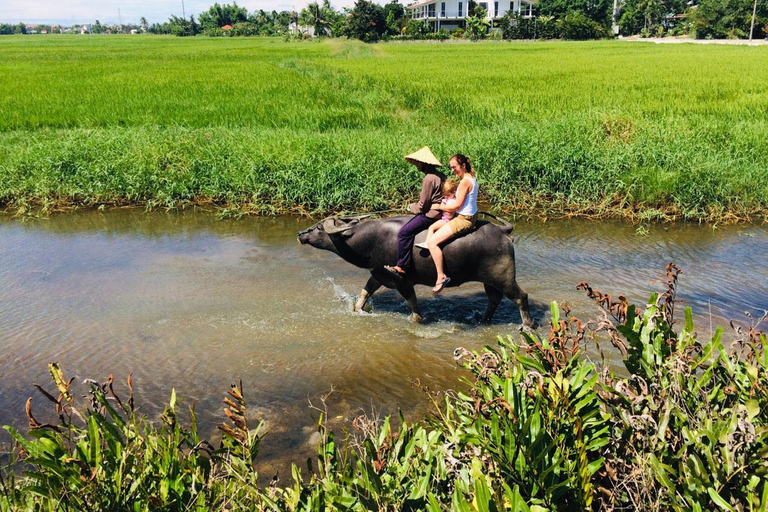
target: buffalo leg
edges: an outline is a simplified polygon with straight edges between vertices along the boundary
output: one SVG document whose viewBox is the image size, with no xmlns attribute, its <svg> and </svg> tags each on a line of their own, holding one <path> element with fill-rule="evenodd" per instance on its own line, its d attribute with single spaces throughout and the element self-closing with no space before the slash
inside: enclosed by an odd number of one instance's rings
<svg viewBox="0 0 768 512">
<path fill-rule="evenodd" d="M 397 290 L 404 298 L 412 313 L 410 320 L 417 323 L 421 321 L 422 317 L 419 310 L 413 283 L 409 281 L 403 281 L 396 286 Z"/>
<path fill-rule="evenodd" d="M 371 276 L 364 287 L 360 294 L 358 301 L 354 304 L 353 310 L 356 311 L 364 310 L 371 295 L 372 295 L 382 286 L 379 282 L 375 277 Z"/>
<path fill-rule="evenodd" d="M 523 323 L 526 327 L 533 328 L 534 324 L 529 312 L 528 295 L 525 291 L 521 289 L 514 280 L 510 285 L 505 286 L 504 290 L 504 294 L 518 305 Z"/>
<path fill-rule="evenodd" d="M 493 316 L 499 304 L 503 297 L 503 293 L 498 289 L 487 284 L 483 285 L 488 298 L 488 305 L 482 320 L 483 323 L 488 323 Z"/>
</svg>

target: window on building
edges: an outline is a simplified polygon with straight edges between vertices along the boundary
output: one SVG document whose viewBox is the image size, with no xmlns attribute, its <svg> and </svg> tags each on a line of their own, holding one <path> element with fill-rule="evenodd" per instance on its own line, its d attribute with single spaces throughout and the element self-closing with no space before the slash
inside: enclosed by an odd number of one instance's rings
<svg viewBox="0 0 768 512">
<path fill-rule="evenodd" d="M 434 18 L 435 16 L 436 8 L 436 4 L 434 3 L 428 5 L 428 17 Z"/>
<path fill-rule="evenodd" d="M 458 5 L 458 17 L 462 17 L 463 15 L 463 2 L 459 2 Z"/>
<path fill-rule="evenodd" d="M 510 12 L 514 12 L 515 11 L 514 6 L 514 1 L 510 2 L 509 10 Z"/>
<path fill-rule="evenodd" d="M 498 17 L 499 15 L 499 2 L 494 2 L 494 10 L 493 15 L 494 17 Z"/>
<path fill-rule="evenodd" d="M 524 1 L 521 1 L 520 6 L 520 14 L 523 16 L 531 16 L 532 14 L 532 4 L 528 3 Z"/>
<path fill-rule="evenodd" d="M 441 5 L 440 17 L 446 18 L 446 6 L 445 2 L 442 2 Z"/>
<path fill-rule="evenodd" d="M 488 12 L 488 3 L 486 2 L 480 2 L 479 5 L 482 9 L 486 11 L 487 14 Z"/>
</svg>

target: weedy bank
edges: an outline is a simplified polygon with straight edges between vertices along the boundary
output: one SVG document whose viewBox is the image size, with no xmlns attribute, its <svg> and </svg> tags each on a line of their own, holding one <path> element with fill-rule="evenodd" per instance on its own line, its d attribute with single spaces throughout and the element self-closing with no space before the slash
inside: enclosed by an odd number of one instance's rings
<svg viewBox="0 0 768 512">
<path fill-rule="evenodd" d="M 763 217 L 768 209 L 768 90 L 763 74 L 768 49 L 717 45 L 627 45 L 620 42 L 456 43 L 400 43 L 368 45 L 352 41 L 288 43 L 275 39 L 53 36 L 0 38 L 0 180 L 0 204 L 15 211 L 63 206 L 124 204 L 169 207 L 211 202 L 226 209 L 264 213 L 386 209 L 403 205 L 418 187 L 419 174 L 404 163 L 402 156 L 427 143 L 444 160 L 457 151 L 473 157 L 486 200 L 502 208 L 546 215 L 560 213 L 639 218 L 730 219 Z"/>
<path fill-rule="evenodd" d="M 762 511 L 768 507 L 768 342 L 756 322 L 737 333 L 737 339 L 726 347 L 719 327 L 709 340 L 695 334 L 689 307 L 682 328 L 674 328 L 678 269 L 671 264 L 662 279 L 666 289 L 639 309 L 620 296 L 617 301 L 583 283 L 578 286 L 604 310 L 601 320 L 584 324 L 553 302 L 551 330 L 547 338 L 525 333 L 518 344 L 508 337 L 476 354 L 457 348 L 457 356 L 472 373 L 467 393 L 430 393 L 436 410 L 428 421 L 412 424 L 388 419 L 378 423 L 362 416 L 354 420 L 355 435 L 340 443 L 321 418 L 317 459 L 308 461 L 307 473 L 295 465 L 287 484 L 261 479 L 253 467 L 264 434 L 249 415 L 242 386 L 233 385 L 224 401 L 227 420 L 221 425 L 222 439 L 218 447 L 198 437 L 193 408 L 186 421 L 173 393 L 159 425 L 153 426 L 137 414 L 130 377 L 125 391 L 110 378 L 103 384 L 91 381 L 87 404 L 75 400 L 78 393 L 56 364 L 50 366 L 55 389 L 52 393 L 38 386 L 41 397 L 27 401 L 28 435 L 6 426 L 16 444 L 0 470 L 0 510 L 168 510 L 399 510 L 519 511 L 576 510 L 691 510 Z M 597 365 L 582 351 L 593 329 L 605 333 L 620 355 L 621 377 L 613 372 L 605 359 Z M 39 398 L 53 407 L 52 414 L 42 414 Z"/>
</svg>

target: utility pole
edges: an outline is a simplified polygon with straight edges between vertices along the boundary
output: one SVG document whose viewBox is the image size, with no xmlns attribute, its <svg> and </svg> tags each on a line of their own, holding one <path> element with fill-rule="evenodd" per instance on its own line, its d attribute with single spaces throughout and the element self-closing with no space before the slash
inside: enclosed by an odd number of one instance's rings
<svg viewBox="0 0 768 512">
<path fill-rule="evenodd" d="M 182 0 L 182 6 L 183 16 L 184 20 L 186 18 L 185 11 L 184 0 Z"/>
<path fill-rule="evenodd" d="M 754 0 L 753 11 L 751 22 L 750 34 L 749 38 L 750 42 L 753 38 L 754 27 L 756 14 L 757 0 Z"/>
<path fill-rule="evenodd" d="M 118 8 L 118 14 L 120 26 L 120 32 L 123 33 L 123 27 L 121 13 L 120 8 Z"/>
</svg>

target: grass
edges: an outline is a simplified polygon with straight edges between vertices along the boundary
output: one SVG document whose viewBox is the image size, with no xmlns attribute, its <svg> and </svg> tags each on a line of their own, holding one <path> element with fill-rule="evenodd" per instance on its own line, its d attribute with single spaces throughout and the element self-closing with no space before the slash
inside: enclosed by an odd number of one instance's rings
<svg viewBox="0 0 768 512">
<path fill-rule="evenodd" d="M 233 209 L 269 213 L 293 211 L 315 213 L 400 207 L 416 192 L 420 177 L 401 157 L 426 144 L 443 160 L 458 151 L 473 158 L 485 199 L 502 208 L 532 213 L 716 220 L 765 218 L 768 207 L 768 85 L 764 78 L 765 48 L 707 45 L 627 45 L 620 42 L 436 44 L 410 43 L 370 45 L 349 41 L 286 43 L 278 39 L 181 38 L 140 36 L 82 37 L 67 36 L 9 37 L 0 38 L 0 205 L 17 210 L 79 205 L 128 204 L 169 207 L 211 202 Z"/>
</svg>

